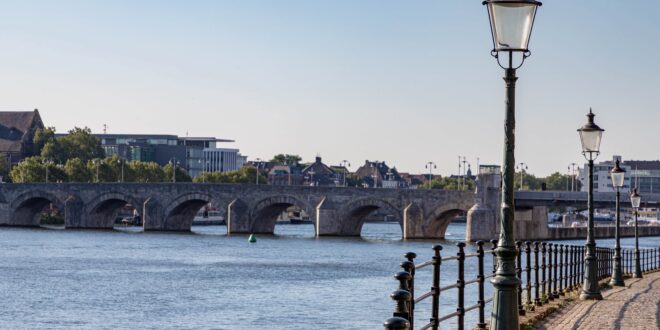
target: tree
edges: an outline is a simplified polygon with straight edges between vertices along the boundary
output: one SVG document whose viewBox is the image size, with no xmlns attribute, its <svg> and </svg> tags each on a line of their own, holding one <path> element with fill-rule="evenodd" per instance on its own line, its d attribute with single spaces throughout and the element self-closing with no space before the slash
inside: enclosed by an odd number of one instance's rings
<svg viewBox="0 0 660 330">
<path fill-rule="evenodd" d="M 284 164 L 288 164 L 290 165 L 297 164 L 302 161 L 301 157 L 297 155 L 283 154 L 276 154 L 271 160 L 271 162 L 275 163 Z"/>
<path fill-rule="evenodd" d="M 50 159 L 60 163 L 64 163 L 71 158 L 78 158 L 85 162 L 97 158 L 105 158 L 105 153 L 101 146 L 100 140 L 91 133 L 91 129 L 87 128 L 75 128 L 71 130 L 67 136 L 57 139 L 48 140 L 43 146 L 41 150 L 41 156 L 46 159 Z"/>
<path fill-rule="evenodd" d="M 165 173 L 163 170 L 163 168 L 156 163 L 152 162 L 131 161 L 127 163 L 129 169 L 134 175 L 134 182 L 165 182 Z"/>
<path fill-rule="evenodd" d="M 46 128 L 38 128 L 35 132 L 33 139 L 32 152 L 33 155 L 40 155 L 44 147 L 47 143 L 55 141 L 55 127 L 48 127 Z"/>
<path fill-rule="evenodd" d="M 93 182 L 117 182 L 117 176 L 111 165 L 104 159 L 95 158 L 87 161 L 87 168 L 92 174 Z"/>
<path fill-rule="evenodd" d="M 435 178 L 430 181 L 427 181 L 418 187 L 420 189 L 430 189 L 453 190 L 458 190 L 462 188 L 464 190 L 475 190 L 475 182 L 472 180 L 466 178 L 464 187 L 462 178 L 455 178 L 443 177 L 441 178 Z"/>
<path fill-rule="evenodd" d="M 178 165 L 175 166 L 176 172 L 176 182 L 190 182 L 193 180 L 184 168 Z M 173 166 L 170 162 L 163 167 L 166 182 L 167 181 L 172 181 L 173 179 Z"/>
<path fill-rule="evenodd" d="M 222 172 L 205 172 L 200 175 L 194 178 L 194 182 L 220 183 L 256 183 L 256 168 L 249 166 L 245 166 L 236 171 Z M 266 176 L 260 174 L 259 180 L 260 184 L 265 184 L 268 182 Z"/>
<path fill-rule="evenodd" d="M 77 158 L 70 158 L 64 166 L 64 171 L 66 174 L 69 182 L 90 182 L 94 181 L 92 173 L 81 159 Z"/>
<path fill-rule="evenodd" d="M 17 183 L 45 182 L 45 173 L 46 169 L 44 164 L 42 163 L 41 158 L 37 156 L 34 156 L 23 159 L 23 160 L 11 169 L 10 176 L 12 182 Z"/>
</svg>

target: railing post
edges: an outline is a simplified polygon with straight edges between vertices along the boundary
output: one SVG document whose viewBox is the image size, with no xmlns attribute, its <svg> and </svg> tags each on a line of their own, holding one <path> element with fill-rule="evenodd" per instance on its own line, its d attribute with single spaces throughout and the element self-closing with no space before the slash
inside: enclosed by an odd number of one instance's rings
<svg viewBox="0 0 660 330">
<path fill-rule="evenodd" d="M 548 301 L 547 292 L 547 278 L 546 274 L 547 270 L 546 259 L 547 243 L 542 241 L 541 246 L 542 246 L 541 251 L 541 261 L 542 259 L 541 268 L 541 275 L 542 279 L 541 283 L 542 287 L 541 294 L 542 300 L 541 298 L 541 303 L 544 304 Z"/>
<path fill-rule="evenodd" d="M 432 294 L 432 316 L 430 321 L 433 324 L 432 329 L 434 330 L 438 330 L 439 326 L 439 314 L 440 282 L 440 269 L 442 261 L 441 255 L 442 245 L 433 245 L 434 255 L 432 259 L 433 273 L 432 286 L 431 290 Z"/>
<path fill-rule="evenodd" d="M 458 247 L 458 251 L 457 255 L 458 259 L 458 277 L 457 281 L 458 301 L 458 305 L 457 309 L 458 315 L 458 330 L 464 330 L 464 317 L 465 313 L 464 302 L 465 298 L 464 294 L 465 282 L 464 275 L 465 277 L 464 270 L 465 254 L 464 250 L 465 244 L 464 242 L 460 242 L 455 245 Z"/>
<path fill-rule="evenodd" d="M 485 280 L 484 259 L 484 247 L 483 249 L 484 241 L 477 241 L 478 265 L 478 286 L 479 294 L 478 292 L 479 315 L 479 321 L 476 328 L 482 329 L 486 329 L 485 316 L 485 295 L 484 284 Z"/>
<path fill-rule="evenodd" d="M 576 252 L 575 246 L 570 246 L 570 274 L 571 272 L 570 281 L 570 285 L 571 289 L 574 289 L 576 285 L 576 281 L 575 264 L 575 250 Z"/>
<path fill-rule="evenodd" d="M 558 244 L 554 244 L 553 257 L 554 258 L 553 265 L 554 263 L 553 272 L 553 289 L 552 293 L 554 298 L 557 299 L 559 298 L 558 289 L 557 290 L 558 268 L 557 258 L 558 248 Z"/>
<path fill-rule="evenodd" d="M 585 255 L 586 251 L 585 250 L 585 246 L 579 246 L 578 253 L 578 271 L 579 269 L 578 279 L 580 279 L 584 278 L 585 259 Z"/>
<path fill-rule="evenodd" d="M 570 246 L 566 245 L 565 247 L 564 245 L 564 268 L 565 272 L 564 277 L 564 292 L 566 292 L 570 291 L 569 282 L 569 272 L 570 268 L 569 259 L 569 251 Z"/>
<path fill-rule="evenodd" d="M 411 298 L 410 292 L 406 291 L 407 283 L 410 279 L 410 274 L 406 272 L 399 272 L 394 277 L 400 282 L 399 289 L 393 292 L 390 296 L 396 303 L 396 307 L 392 317 L 384 322 L 384 327 L 389 330 L 406 330 L 410 329 L 410 323 L 408 320 L 409 315 L 407 311 L 408 309 L 407 305 Z"/>
<path fill-rule="evenodd" d="M 558 292 L 560 296 L 564 296 L 563 284 L 564 276 L 564 270 L 563 253 L 564 247 L 563 245 L 559 245 L 559 279 L 558 277 L 559 283 L 559 288 Z"/>
<path fill-rule="evenodd" d="M 517 266 L 516 269 L 516 273 L 519 281 L 518 286 L 518 293 L 517 291 L 518 299 L 518 312 L 520 316 L 525 315 L 525 310 L 522 301 L 522 262 L 521 264 L 522 258 L 522 241 L 516 241 L 517 255 L 516 262 Z"/>
<path fill-rule="evenodd" d="M 496 249 L 498 242 L 498 240 L 497 239 L 494 239 L 490 240 L 492 248 L 491 249 L 493 261 L 493 267 L 492 274 L 495 274 L 497 269 L 497 258 L 494 252 L 495 248 Z"/>
<path fill-rule="evenodd" d="M 531 244 L 530 240 L 525 242 L 526 265 L 525 269 L 526 273 L 526 304 L 529 305 L 532 311 L 534 310 L 534 305 L 532 301 L 532 297 L 531 294 L 532 290 L 531 283 Z"/>
<path fill-rule="evenodd" d="M 548 243 L 547 250 L 547 261 L 548 259 L 547 266 L 547 296 L 549 301 L 554 300 L 554 296 L 552 288 L 552 279 L 553 266 L 552 251 L 553 243 Z"/>
<path fill-rule="evenodd" d="M 535 305 L 537 306 L 541 306 L 540 291 L 539 292 L 540 287 L 539 282 L 539 257 L 538 252 L 539 254 L 539 246 L 540 242 L 536 241 L 535 243 L 534 241 L 534 275 L 535 281 L 534 285 L 535 297 Z"/>
</svg>

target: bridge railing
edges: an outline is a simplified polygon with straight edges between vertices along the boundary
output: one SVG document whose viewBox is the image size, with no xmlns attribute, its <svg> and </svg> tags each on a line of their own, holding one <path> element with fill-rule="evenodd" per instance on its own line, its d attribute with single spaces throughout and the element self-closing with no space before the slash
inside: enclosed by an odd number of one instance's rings
<svg viewBox="0 0 660 330">
<path fill-rule="evenodd" d="M 494 277 L 497 266 L 493 252 L 498 242 L 492 239 L 490 249 L 485 250 L 483 241 L 476 242 L 476 253 L 465 254 L 465 243 L 456 243 L 458 250 L 456 255 L 445 257 L 441 255 L 443 247 L 439 245 L 433 246 L 433 258 L 424 262 L 415 264 L 416 253 L 410 252 L 405 254 L 406 260 L 401 263 L 402 270 L 394 276 L 399 282 L 399 288 L 390 295 L 396 302 L 396 307 L 392 317 L 383 322 L 386 329 L 439 329 L 440 323 L 456 317 L 456 328 L 465 329 L 465 314 L 475 310 L 478 314 L 477 328 L 486 329 L 485 306 L 492 298 L 485 299 L 485 280 Z M 581 288 L 585 265 L 585 247 L 581 245 L 572 245 L 533 241 L 517 241 L 516 246 L 518 252 L 516 258 L 516 274 L 519 280 L 518 297 L 519 315 L 524 315 L 528 312 L 551 301 Z M 598 279 L 602 280 L 611 276 L 613 263 L 614 249 L 610 248 L 596 247 Z M 646 272 L 660 269 L 660 248 L 640 250 L 640 264 L 642 272 Z M 440 297 L 456 289 L 457 304 L 455 312 L 440 316 Z M 622 266 L 624 274 L 631 276 L 634 272 L 634 251 L 630 249 L 622 249 Z M 432 275 L 430 290 L 418 293 L 420 287 L 416 282 L 417 272 L 430 268 Z M 457 267 L 455 283 L 441 287 L 440 282 L 443 267 L 450 265 Z M 465 289 L 467 285 L 477 285 L 477 303 L 465 307 Z M 416 305 L 430 299 L 431 303 L 430 318 L 420 318 L 415 313 Z M 465 260 L 476 262 L 477 273 L 474 277 L 466 279 L 465 272 Z M 487 254 L 493 255 L 493 270 L 487 275 L 484 266 L 484 259 Z M 429 322 L 415 326 L 422 319 Z"/>
</svg>

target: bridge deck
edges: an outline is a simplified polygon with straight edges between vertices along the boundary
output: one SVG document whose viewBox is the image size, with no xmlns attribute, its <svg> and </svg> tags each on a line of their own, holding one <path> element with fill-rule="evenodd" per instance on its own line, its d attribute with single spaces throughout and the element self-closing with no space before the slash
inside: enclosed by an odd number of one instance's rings
<svg viewBox="0 0 660 330">
<path fill-rule="evenodd" d="M 614 288 L 603 292 L 604 299 L 600 301 L 576 301 L 551 317 L 536 329 L 633 329 L 637 330 L 648 329 L 660 329 L 660 272 L 648 273 L 641 279 L 626 279 L 626 287 Z"/>
</svg>

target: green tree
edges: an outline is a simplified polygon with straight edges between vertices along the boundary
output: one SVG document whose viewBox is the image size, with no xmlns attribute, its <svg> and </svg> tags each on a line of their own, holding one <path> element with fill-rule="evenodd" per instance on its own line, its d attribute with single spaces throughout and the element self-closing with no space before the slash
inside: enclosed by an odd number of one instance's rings
<svg viewBox="0 0 660 330">
<path fill-rule="evenodd" d="M 94 177 L 93 177 L 92 173 L 81 159 L 77 158 L 70 158 L 64 166 L 64 172 L 66 173 L 69 182 L 92 182 Z"/>
<path fill-rule="evenodd" d="M 276 154 L 271 160 L 271 162 L 282 164 L 289 164 L 291 165 L 296 164 L 302 161 L 301 157 L 297 155 L 285 154 Z"/>
<path fill-rule="evenodd" d="M 249 166 L 245 166 L 236 171 L 222 172 L 215 172 L 211 173 L 205 172 L 199 176 L 195 177 L 194 182 L 221 183 L 256 183 L 256 168 Z M 259 180 L 259 184 L 266 184 L 268 179 L 264 175 L 260 175 Z"/>
<path fill-rule="evenodd" d="M 70 130 L 67 136 L 57 139 L 52 139 L 46 142 L 41 150 L 41 156 L 47 159 L 51 159 L 59 163 L 64 163 L 70 158 L 78 158 L 85 162 L 98 158 L 105 158 L 104 151 L 101 146 L 100 140 L 91 133 L 91 129 L 87 128 L 77 128 Z"/>
<path fill-rule="evenodd" d="M 466 178 L 464 186 L 462 178 L 455 178 L 443 177 L 441 178 L 435 178 L 430 181 L 427 181 L 418 187 L 420 189 L 430 189 L 453 190 L 458 190 L 462 188 L 464 190 L 475 190 L 475 182 Z"/>
<path fill-rule="evenodd" d="M 171 181 L 173 178 L 173 168 L 177 169 L 176 170 L 176 182 L 190 182 L 193 180 L 184 168 L 178 165 L 174 166 L 170 163 L 167 163 L 163 168 L 164 173 L 166 182 L 167 181 Z"/>
<path fill-rule="evenodd" d="M 13 183 L 18 183 L 45 182 L 45 173 L 46 169 L 45 166 L 41 160 L 41 157 L 35 156 L 23 159 L 23 160 L 11 169 L 10 176 Z"/>
<path fill-rule="evenodd" d="M 32 150 L 32 155 L 40 155 L 44 147 L 47 143 L 55 141 L 55 127 L 47 127 L 45 128 L 38 128 L 35 132 L 33 139 Z"/>
<path fill-rule="evenodd" d="M 131 161 L 127 163 L 127 168 L 133 173 L 134 177 L 132 178 L 134 182 L 165 182 L 165 173 L 163 170 L 163 168 L 156 163 L 152 162 Z"/>
</svg>

